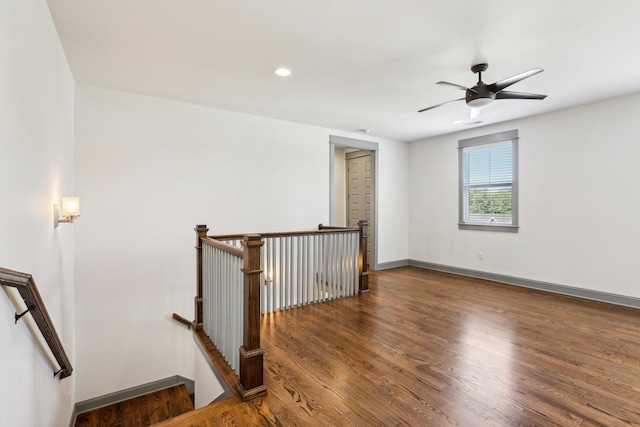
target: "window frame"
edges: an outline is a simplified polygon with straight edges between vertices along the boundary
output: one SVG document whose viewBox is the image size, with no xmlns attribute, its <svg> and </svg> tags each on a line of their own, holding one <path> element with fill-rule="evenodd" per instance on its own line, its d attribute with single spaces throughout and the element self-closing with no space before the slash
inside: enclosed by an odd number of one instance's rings
<svg viewBox="0 0 640 427">
<path fill-rule="evenodd" d="M 519 228 L 518 215 L 518 142 L 518 129 L 459 140 L 458 145 L 459 192 L 459 209 L 458 228 L 462 230 L 475 230 L 517 233 Z M 463 159 L 463 152 L 465 148 L 497 143 L 511 141 L 512 147 L 512 169 L 511 196 L 512 224 L 496 224 L 465 222 L 464 217 Z"/>
</svg>

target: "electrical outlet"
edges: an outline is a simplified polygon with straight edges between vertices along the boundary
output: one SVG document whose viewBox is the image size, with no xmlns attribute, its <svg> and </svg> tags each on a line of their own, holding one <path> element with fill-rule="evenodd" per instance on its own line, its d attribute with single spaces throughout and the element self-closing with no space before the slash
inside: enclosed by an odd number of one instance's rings
<svg viewBox="0 0 640 427">
<path fill-rule="evenodd" d="M 478 252 L 477 254 L 477 258 L 478 260 L 482 260 L 484 259 L 483 252 Z"/>
</svg>

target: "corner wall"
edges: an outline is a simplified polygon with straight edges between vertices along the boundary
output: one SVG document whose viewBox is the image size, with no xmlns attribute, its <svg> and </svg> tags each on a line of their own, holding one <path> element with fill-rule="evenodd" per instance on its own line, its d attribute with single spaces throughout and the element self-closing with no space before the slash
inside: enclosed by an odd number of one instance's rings
<svg viewBox="0 0 640 427">
<path fill-rule="evenodd" d="M 640 103 L 640 94 L 501 124 L 433 138 L 410 144 L 411 197 L 410 210 L 410 258 L 419 261 L 640 298 L 638 253 L 640 255 L 640 229 L 635 225 L 640 207 L 640 198 L 636 197 L 640 173 L 637 163 L 640 156 L 640 121 L 636 118 Z M 458 230 L 458 172 L 457 141 L 462 139 L 511 129 L 519 129 L 519 216 L 520 228 L 518 234 L 467 230 Z M 483 252 L 483 260 L 478 259 L 477 252 Z"/>
<path fill-rule="evenodd" d="M 76 368 L 74 328 L 74 226 L 68 224 L 53 229 L 53 204 L 62 197 L 74 194 L 73 118 L 74 82 L 46 3 L 42 1 L 2 1 L 0 5 L 0 141 L 0 202 L 1 210 L 0 233 L 0 266 L 32 274 L 49 313 L 74 368 Z M 34 340 L 25 323 L 31 320 L 28 314 L 16 326 L 12 320 L 16 309 L 6 293 L 17 295 L 13 290 L 0 290 L 0 376 L 3 385 L 0 391 L 0 426 L 53 427 L 68 425 L 75 396 L 76 371 L 69 377 L 62 380 L 53 377 L 53 368 Z"/>
</svg>

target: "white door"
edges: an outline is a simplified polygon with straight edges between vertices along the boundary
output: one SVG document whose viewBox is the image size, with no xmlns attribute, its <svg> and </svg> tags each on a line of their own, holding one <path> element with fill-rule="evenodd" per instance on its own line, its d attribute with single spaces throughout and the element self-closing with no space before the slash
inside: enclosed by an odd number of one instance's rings
<svg viewBox="0 0 640 427">
<path fill-rule="evenodd" d="M 358 227 L 358 220 L 367 220 L 369 224 L 368 228 L 367 259 L 369 265 L 374 265 L 373 253 L 374 241 L 374 193 L 375 195 L 374 183 L 373 157 L 371 151 L 359 150 L 361 151 L 350 152 L 346 154 L 347 177 L 347 227 Z"/>
</svg>

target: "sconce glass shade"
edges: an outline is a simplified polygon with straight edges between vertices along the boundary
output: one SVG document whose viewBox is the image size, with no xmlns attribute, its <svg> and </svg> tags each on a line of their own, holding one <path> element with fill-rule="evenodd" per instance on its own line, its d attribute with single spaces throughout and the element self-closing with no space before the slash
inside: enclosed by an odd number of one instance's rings
<svg viewBox="0 0 640 427">
<path fill-rule="evenodd" d="M 74 219 L 80 215 L 80 203 L 78 197 L 62 197 L 62 215 L 60 215 L 60 208 L 58 204 L 53 204 L 54 222 L 54 228 L 58 227 L 59 223 L 73 223 Z"/>
<path fill-rule="evenodd" d="M 62 216 L 67 218 L 72 217 L 76 217 L 80 215 L 80 205 L 78 197 L 62 197 Z"/>
</svg>

